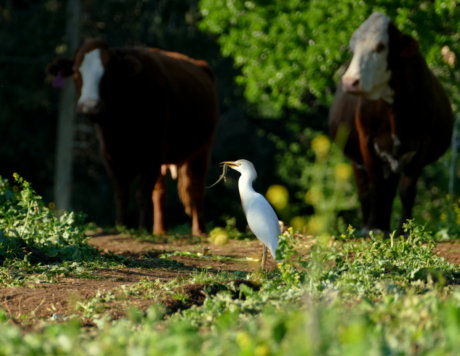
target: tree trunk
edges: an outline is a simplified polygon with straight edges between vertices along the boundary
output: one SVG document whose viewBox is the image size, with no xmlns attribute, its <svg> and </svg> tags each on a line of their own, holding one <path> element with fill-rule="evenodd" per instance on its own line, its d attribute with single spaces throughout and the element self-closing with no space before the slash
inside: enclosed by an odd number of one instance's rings
<svg viewBox="0 0 460 356">
<path fill-rule="evenodd" d="M 74 126 L 75 116 L 75 91 L 72 79 L 67 79 L 60 98 L 57 136 L 55 170 L 54 191 L 54 199 L 58 213 L 66 210 L 71 210 L 72 175 L 73 157 Z M 66 41 L 68 49 L 68 55 L 72 56 L 77 48 L 79 41 L 80 11 L 80 0 L 67 0 L 67 6 Z"/>
</svg>

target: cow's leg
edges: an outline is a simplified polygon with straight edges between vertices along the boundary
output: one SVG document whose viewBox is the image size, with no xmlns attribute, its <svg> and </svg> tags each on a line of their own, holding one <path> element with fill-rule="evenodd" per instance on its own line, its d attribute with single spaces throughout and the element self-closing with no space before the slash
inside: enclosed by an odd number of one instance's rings
<svg viewBox="0 0 460 356">
<path fill-rule="evenodd" d="M 401 201 L 402 208 L 402 212 L 398 227 L 398 232 L 399 234 L 403 232 L 402 226 L 407 220 L 412 218 L 412 212 L 415 201 L 416 195 L 416 186 L 419 176 L 420 175 L 412 175 L 410 176 L 403 176 L 400 182 L 399 187 L 399 193 Z"/>
<path fill-rule="evenodd" d="M 205 179 L 208 166 L 208 155 L 206 151 L 195 156 L 187 162 L 183 164 L 180 168 L 178 183 L 178 189 L 180 200 L 181 200 L 186 212 L 192 219 L 192 234 L 198 236 L 203 235 L 205 230 L 201 215 L 204 202 Z"/>
<path fill-rule="evenodd" d="M 153 234 L 165 234 L 166 230 L 164 218 L 165 204 L 166 194 L 165 181 L 165 177 L 161 174 L 159 174 L 156 182 L 154 188 L 152 195 L 153 207 L 153 221 L 154 219 L 153 228 Z"/>
<path fill-rule="evenodd" d="M 129 189 L 132 179 L 128 177 L 112 172 L 111 175 L 113 188 L 114 188 L 115 211 L 116 213 L 116 225 L 127 226 L 128 224 L 128 215 L 129 193 Z"/>
<path fill-rule="evenodd" d="M 362 160 L 362 169 L 354 163 L 354 168 L 355 176 L 357 181 L 359 197 L 363 213 L 363 220 L 364 222 L 363 232 L 366 236 L 369 231 L 376 228 L 377 211 L 376 209 L 377 191 L 379 176 L 375 162 L 375 155 L 373 154 L 373 150 L 370 146 L 370 141 L 366 123 L 365 122 L 361 111 L 362 107 L 362 98 L 358 98 L 358 104 L 356 107 L 354 118 L 355 127 L 357 131 L 359 149 Z"/>
<path fill-rule="evenodd" d="M 370 192 L 368 178 L 365 168 L 359 165 L 354 161 L 352 165 L 354 172 L 358 193 L 358 198 L 360 203 L 362 216 L 363 226 L 361 233 L 364 235 L 367 235 L 369 231 L 369 227 L 370 205 Z"/>
<path fill-rule="evenodd" d="M 392 174 L 386 178 L 381 178 L 376 185 L 374 191 L 374 195 L 372 202 L 370 228 L 380 230 L 386 233 L 390 231 L 391 212 L 395 196 L 399 178 L 398 174 Z"/>
<path fill-rule="evenodd" d="M 138 225 L 140 229 L 151 231 L 153 211 L 152 200 L 152 196 L 154 188 L 157 178 L 159 174 L 160 167 L 158 165 L 158 169 L 154 171 L 145 172 L 141 177 L 136 195 L 138 205 L 139 215 L 139 221 Z"/>
</svg>

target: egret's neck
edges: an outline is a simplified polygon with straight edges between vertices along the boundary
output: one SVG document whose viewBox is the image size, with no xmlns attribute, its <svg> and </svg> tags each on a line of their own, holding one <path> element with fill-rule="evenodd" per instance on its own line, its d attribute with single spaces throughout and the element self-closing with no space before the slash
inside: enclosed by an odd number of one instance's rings
<svg viewBox="0 0 460 356">
<path fill-rule="evenodd" d="M 243 197 L 247 197 L 251 193 L 255 192 L 253 188 L 252 184 L 256 177 L 251 174 L 242 174 L 239 179 L 238 184 L 240 195 L 242 201 L 244 200 Z"/>
</svg>

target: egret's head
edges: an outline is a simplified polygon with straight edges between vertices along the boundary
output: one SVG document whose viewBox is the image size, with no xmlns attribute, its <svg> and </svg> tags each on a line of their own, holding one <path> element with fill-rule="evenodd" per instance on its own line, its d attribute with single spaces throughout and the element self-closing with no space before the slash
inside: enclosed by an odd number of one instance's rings
<svg viewBox="0 0 460 356">
<path fill-rule="evenodd" d="M 242 175 L 250 175 L 255 179 L 257 175 L 254 165 L 249 161 L 244 159 L 239 159 L 241 160 L 233 161 L 225 161 L 220 164 L 225 165 L 237 171 Z"/>
</svg>

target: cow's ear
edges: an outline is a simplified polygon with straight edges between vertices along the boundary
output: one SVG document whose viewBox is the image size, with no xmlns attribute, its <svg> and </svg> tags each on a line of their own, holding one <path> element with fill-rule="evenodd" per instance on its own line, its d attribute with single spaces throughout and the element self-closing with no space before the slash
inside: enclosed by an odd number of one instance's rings
<svg viewBox="0 0 460 356">
<path fill-rule="evenodd" d="M 417 52 L 419 48 L 418 42 L 412 37 L 408 35 L 404 34 L 402 34 L 399 40 L 399 53 L 401 57 L 410 57 L 417 53 Z"/>
<path fill-rule="evenodd" d="M 71 76 L 74 72 L 73 68 L 74 62 L 73 60 L 65 58 L 57 58 L 52 62 L 48 65 L 46 69 L 48 74 L 55 76 L 67 77 Z"/>
<path fill-rule="evenodd" d="M 126 76 L 133 76 L 137 74 L 141 71 L 142 67 L 141 63 L 140 62 L 136 57 L 129 55 L 127 55 L 122 59 L 121 64 L 123 66 L 124 72 Z"/>
</svg>

